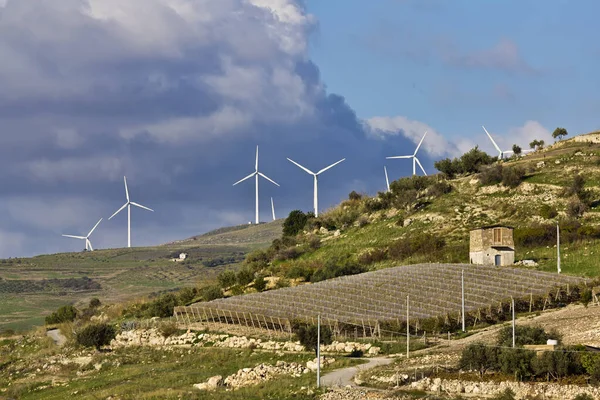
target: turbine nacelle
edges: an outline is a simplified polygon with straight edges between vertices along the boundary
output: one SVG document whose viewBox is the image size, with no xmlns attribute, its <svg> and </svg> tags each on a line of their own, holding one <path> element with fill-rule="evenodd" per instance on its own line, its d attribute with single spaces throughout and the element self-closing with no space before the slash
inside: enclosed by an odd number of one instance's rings
<svg viewBox="0 0 600 400">
<path fill-rule="evenodd" d="M 412 159 L 413 163 L 413 175 L 416 175 L 416 165 L 418 164 L 425 176 L 426 175 L 427 177 L 427 174 L 419 160 L 416 155 L 422 144 L 426 136 L 427 132 L 428 131 L 426 131 L 417 146 L 413 154 L 412 155 L 398 156 L 386 157 L 386 159 Z"/>
</svg>

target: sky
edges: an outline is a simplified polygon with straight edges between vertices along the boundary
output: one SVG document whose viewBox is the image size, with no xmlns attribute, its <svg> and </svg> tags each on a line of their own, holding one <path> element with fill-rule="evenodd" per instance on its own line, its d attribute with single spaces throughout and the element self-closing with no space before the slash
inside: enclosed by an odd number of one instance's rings
<svg viewBox="0 0 600 400">
<path fill-rule="evenodd" d="M 254 171 L 255 146 L 259 145 L 260 171 L 282 186 L 260 179 L 260 220 L 270 221 L 270 196 L 274 199 L 277 217 L 285 217 L 292 209 L 312 210 L 312 177 L 286 160 L 287 156 L 314 171 L 345 157 L 346 161 L 319 176 L 319 199 L 321 212 L 345 199 L 352 190 L 372 194 L 385 189 L 384 164 L 393 180 L 412 173 L 410 160 L 385 160 L 386 156 L 411 154 L 425 131 L 429 131 L 418 156 L 428 173 L 435 173 L 434 160 L 457 156 L 476 145 L 493 154 L 493 147 L 480 126 L 484 124 L 504 150 L 516 143 L 526 148 L 533 138 L 553 142 L 550 134 L 558 125 L 567 128 L 570 136 L 598 130 L 600 45 L 596 40 L 594 17 L 600 12 L 600 4 L 592 1 L 527 1 L 344 0 L 0 0 L 0 258 L 82 250 L 84 242 L 65 238 L 61 234 L 85 235 L 100 217 L 105 218 L 91 237 L 94 248 L 123 247 L 127 239 L 125 212 L 106 221 L 125 201 L 123 176 L 127 176 L 131 199 L 156 211 L 132 209 L 132 241 L 134 246 L 154 245 L 192 236 L 219 227 L 246 223 L 254 219 L 254 181 L 232 184 Z"/>
</svg>

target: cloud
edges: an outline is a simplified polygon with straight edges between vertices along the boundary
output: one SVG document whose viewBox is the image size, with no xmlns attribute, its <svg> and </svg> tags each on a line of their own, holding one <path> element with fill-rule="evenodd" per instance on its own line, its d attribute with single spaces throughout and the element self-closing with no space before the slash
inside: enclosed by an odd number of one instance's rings
<svg viewBox="0 0 600 400">
<path fill-rule="evenodd" d="M 525 149 L 529 149 L 529 143 L 534 140 L 543 140 L 548 144 L 554 143 L 553 142 L 550 131 L 547 129 L 538 121 L 528 120 L 522 126 L 514 127 L 510 127 L 505 133 L 497 133 L 487 125 L 486 128 L 498 145 L 503 150 L 511 150 L 514 143 Z M 489 154 L 497 155 L 497 150 L 494 149 L 493 145 L 483 130 L 479 138 L 479 142 L 484 144 L 481 148 L 488 150 Z"/>
<path fill-rule="evenodd" d="M 293 158 L 310 168 L 319 168 L 346 156 L 347 161 L 323 175 L 319 201 L 323 210 L 336 203 L 354 188 L 369 192 L 382 189 L 381 170 L 391 142 L 398 153 L 414 151 L 415 139 L 428 125 L 402 117 L 361 121 L 342 96 L 327 92 L 318 68 L 308 57 L 308 39 L 317 22 L 300 0 L 9 0 L 4 8 L 0 28 L 0 132 L 0 169 L 0 185 L 10 190 L 0 193 L 0 226 L 13 238 L 14 248 L 0 247 L 0 257 L 80 249 L 81 245 L 63 240 L 59 233 L 85 232 L 100 216 L 107 217 L 123 203 L 123 176 L 127 175 L 133 197 L 157 211 L 134 217 L 134 245 L 148 245 L 185 238 L 216 227 L 254 220 L 254 185 L 231 185 L 253 170 L 255 145 L 260 145 L 260 169 L 282 186 L 260 185 L 262 221 L 270 219 L 269 197 L 274 197 L 279 217 L 294 209 L 312 209 L 312 181 L 284 158 Z M 120 246 L 125 240 L 122 215 L 95 232 L 94 247 Z M 432 128 L 419 160 L 430 170 L 433 158 L 443 153 L 445 144 Z"/>
<path fill-rule="evenodd" d="M 469 52 L 460 49 L 454 45 L 446 43 L 440 50 L 440 54 L 444 63 L 461 68 L 470 69 L 497 70 L 509 73 L 514 73 L 530 75 L 539 73 L 538 71 L 527 63 L 522 57 L 516 43 L 506 38 L 501 38 L 496 44 L 486 49 L 481 49 Z"/>
<path fill-rule="evenodd" d="M 440 134 L 435 129 L 423 122 L 411 120 L 402 116 L 394 117 L 373 117 L 365 121 L 372 135 L 379 138 L 384 138 L 401 135 L 411 140 L 415 145 L 419 143 L 426 131 L 427 133 L 426 139 L 423 142 L 422 149 L 434 156 L 438 157 L 444 155 L 458 155 L 458 149 L 455 145 L 450 143 Z"/>
</svg>

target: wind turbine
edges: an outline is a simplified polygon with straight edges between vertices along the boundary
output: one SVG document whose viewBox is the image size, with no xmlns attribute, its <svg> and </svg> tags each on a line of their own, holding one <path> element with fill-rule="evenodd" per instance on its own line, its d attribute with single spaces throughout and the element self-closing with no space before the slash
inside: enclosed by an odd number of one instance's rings
<svg viewBox="0 0 600 400">
<path fill-rule="evenodd" d="M 499 159 L 503 159 L 504 158 L 504 154 L 510 154 L 515 152 L 511 150 L 502 151 L 490 134 L 482 124 L 482 127 L 496 149 L 499 153 L 498 157 Z M 522 153 L 527 153 L 532 151 L 534 150 L 528 149 L 524 149 L 523 148 Z"/>
<path fill-rule="evenodd" d="M 314 179 L 314 211 L 315 217 L 318 217 L 318 175 L 340 163 L 346 160 L 344 158 L 326 167 L 315 173 L 296 162 L 289 158 L 286 159 L 291 162 L 309 174 L 313 175 Z"/>
<path fill-rule="evenodd" d="M 255 171 L 232 185 L 234 186 L 250 178 L 255 177 L 255 223 L 259 225 L 259 176 L 260 176 L 279 187 L 280 185 L 262 173 L 258 171 L 258 147 L 257 145 L 256 152 Z"/>
<path fill-rule="evenodd" d="M 127 208 L 128 216 L 128 247 L 131 248 L 131 207 L 132 205 L 146 210 L 154 212 L 154 210 L 140 204 L 130 201 L 129 193 L 127 184 L 126 177 L 124 177 L 124 181 L 126 198 L 126 203 L 112 215 L 109 219 L 111 219 L 124 209 Z"/>
<path fill-rule="evenodd" d="M 100 223 L 102 221 L 102 217 L 90 231 L 87 236 L 83 236 L 67 235 L 64 234 L 61 236 L 66 237 L 78 239 L 85 240 L 86 248 L 86 250 L 93 251 L 93 248 L 91 242 L 89 238 L 94 231 Z"/>
<path fill-rule="evenodd" d="M 419 143 L 413 155 L 399 156 L 386 157 L 386 159 L 408 159 L 412 158 L 413 162 L 413 176 L 416 175 L 416 164 L 418 164 L 421 169 L 426 176 L 427 174 L 424 169 L 420 162 L 416 156 L 417 153 L 427 133 L 427 131 L 426 131 Z"/>
<path fill-rule="evenodd" d="M 274 206 L 273 199 L 271 196 L 271 200 L 272 216 L 274 222 L 276 219 Z"/>
<path fill-rule="evenodd" d="M 387 170 L 385 166 L 384 165 L 384 170 L 386 182 L 387 192 L 390 192 L 390 186 Z"/>
</svg>

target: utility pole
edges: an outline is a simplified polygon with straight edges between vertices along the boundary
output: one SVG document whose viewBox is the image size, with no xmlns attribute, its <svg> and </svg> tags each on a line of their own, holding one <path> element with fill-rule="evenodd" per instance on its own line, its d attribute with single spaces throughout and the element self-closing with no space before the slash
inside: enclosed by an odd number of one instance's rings
<svg viewBox="0 0 600 400">
<path fill-rule="evenodd" d="M 559 275 L 561 272 L 561 268 L 560 249 L 560 231 L 558 221 L 557 224 L 557 270 Z"/>
<path fill-rule="evenodd" d="M 317 337 L 317 388 L 320 388 L 320 314 L 318 314 Z"/>
<path fill-rule="evenodd" d="M 465 322 L 465 300 L 464 281 L 464 268 L 461 273 L 461 287 L 462 297 L 461 295 L 462 305 L 461 311 L 462 317 L 462 331 L 464 332 L 466 331 Z"/>
<path fill-rule="evenodd" d="M 512 347 L 515 348 L 515 327 L 516 329 L 515 320 L 515 304 L 514 299 L 515 298 L 511 297 L 512 311 Z"/>
<path fill-rule="evenodd" d="M 406 324 L 406 331 L 407 337 L 406 348 L 407 346 L 406 353 L 407 360 L 409 358 L 410 346 L 410 334 L 409 315 L 409 295 L 407 295 L 407 305 Z"/>
</svg>

